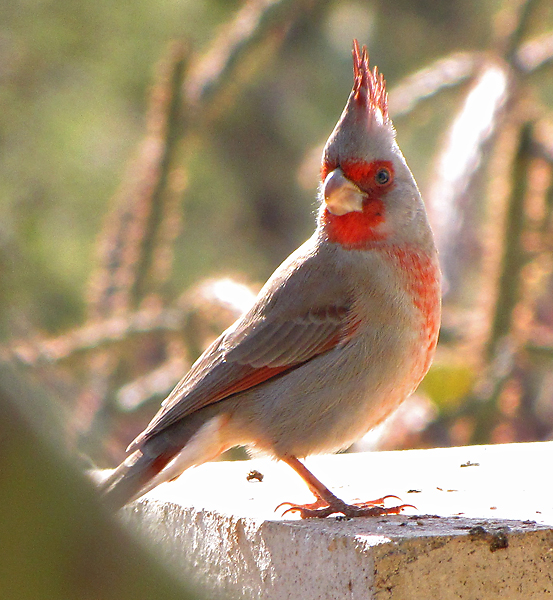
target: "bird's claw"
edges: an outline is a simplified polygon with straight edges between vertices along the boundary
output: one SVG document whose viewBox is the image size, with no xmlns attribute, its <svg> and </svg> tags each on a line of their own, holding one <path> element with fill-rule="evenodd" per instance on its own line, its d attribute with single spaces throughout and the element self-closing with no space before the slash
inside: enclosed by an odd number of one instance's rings
<svg viewBox="0 0 553 600">
<path fill-rule="evenodd" d="M 291 505 L 291 507 L 284 511 L 281 516 L 283 516 L 291 512 L 299 512 L 301 519 L 316 518 L 324 518 L 329 516 L 337 511 L 330 507 L 329 506 L 321 508 L 309 508 L 309 505 Z"/>
<path fill-rule="evenodd" d="M 289 512 L 293 512 L 295 510 L 299 507 L 303 508 L 307 510 L 313 510 L 328 506 L 322 499 L 317 499 L 316 502 L 307 504 L 300 505 L 286 501 L 281 503 L 275 508 L 275 512 L 279 510 L 283 506 L 287 505 L 291 508 L 289 508 L 283 512 L 283 516 Z"/>
<path fill-rule="evenodd" d="M 371 517 L 387 515 L 395 515 L 399 514 L 406 508 L 411 508 L 416 509 L 416 507 L 410 504 L 403 504 L 396 506 L 387 508 L 383 506 L 385 500 L 389 498 L 394 498 L 399 500 L 400 498 L 394 495 L 388 495 L 373 501 L 361 503 L 349 504 L 339 501 L 330 505 L 320 499 L 313 503 L 309 504 L 296 504 L 289 502 L 283 502 L 274 510 L 277 510 L 286 504 L 290 506 L 282 513 L 282 517 L 288 513 L 299 513 L 302 519 L 317 518 L 325 518 L 333 514 L 340 513 L 349 518 L 358 517 Z"/>
<path fill-rule="evenodd" d="M 395 495 L 386 495 L 382 497 L 375 500 L 364 502 L 357 502 L 353 503 L 353 506 L 364 508 L 372 506 L 383 506 L 387 499 L 392 498 L 397 500 L 401 500 L 401 498 Z"/>
</svg>

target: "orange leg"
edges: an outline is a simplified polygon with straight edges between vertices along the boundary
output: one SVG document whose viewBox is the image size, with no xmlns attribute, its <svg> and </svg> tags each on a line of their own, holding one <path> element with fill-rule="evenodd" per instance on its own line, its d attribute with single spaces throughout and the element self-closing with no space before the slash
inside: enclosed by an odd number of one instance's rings
<svg viewBox="0 0 553 600">
<path fill-rule="evenodd" d="M 385 500 L 390 497 L 397 498 L 397 496 L 388 495 L 373 501 L 356 504 L 347 504 L 336 496 L 320 481 L 294 456 L 288 456 L 282 459 L 300 475 L 317 499 L 314 503 L 301 505 L 287 502 L 280 504 L 277 509 L 286 504 L 290 506 L 283 514 L 290 512 L 299 512 L 303 519 L 328 516 L 337 513 L 341 513 L 347 517 L 368 516 L 377 516 L 393 514 L 399 514 L 405 507 L 414 507 L 405 503 L 396 507 L 386 508 L 382 506 Z"/>
</svg>

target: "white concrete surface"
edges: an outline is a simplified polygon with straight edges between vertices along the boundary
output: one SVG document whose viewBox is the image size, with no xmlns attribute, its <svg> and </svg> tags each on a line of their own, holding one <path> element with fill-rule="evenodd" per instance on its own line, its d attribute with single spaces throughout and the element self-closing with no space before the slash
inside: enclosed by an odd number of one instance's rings
<svg viewBox="0 0 553 600">
<path fill-rule="evenodd" d="M 459 599 L 468 600 L 553 598 L 553 485 L 550 471 L 553 460 L 553 442 L 410 451 L 353 454 L 308 458 L 307 466 L 344 501 L 355 501 L 393 494 L 418 507 L 397 516 L 343 520 L 302 521 L 290 514 L 283 518 L 273 509 L 283 501 L 308 502 L 313 498 L 299 477 L 287 465 L 264 460 L 210 463 L 189 471 L 172 483 L 164 484 L 124 511 L 124 517 L 153 543 L 157 554 L 184 576 L 207 581 L 214 591 L 210 596 L 232 593 L 248 599 L 353 600 L 408 600 Z M 263 474 L 263 481 L 247 481 L 247 475 L 253 468 Z"/>
</svg>

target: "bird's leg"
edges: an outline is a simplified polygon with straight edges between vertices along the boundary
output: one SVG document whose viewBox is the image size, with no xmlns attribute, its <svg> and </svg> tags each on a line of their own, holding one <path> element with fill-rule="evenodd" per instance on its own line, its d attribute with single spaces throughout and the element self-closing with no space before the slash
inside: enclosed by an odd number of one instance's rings
<svg viewBox="0 0 553 600">
<path fill-rule="evenodd" d="M 382 505 L 386 499 L 392 497 L 397 498 L 397 496 L 385 496 L 376 500 L 357 504 L 347 504 L 336 496 L 320 481 L 294 456 L 289 455 L 281 459 L 300 475 L 317 499 L 315 503 L 301 505 L 287 502 L 281 504 L 277 509 L 284 504 L 291 506 L 283 514 L 290 512 L 299 512 L 303 519 L 328 516 L 337 513 L 341 513 L 347 517 L 368 516 L 377 516 L 393 514 L 399 514 L 403 509 L 412 505 L 404 504 L 386 509 Z"/>
</svg>

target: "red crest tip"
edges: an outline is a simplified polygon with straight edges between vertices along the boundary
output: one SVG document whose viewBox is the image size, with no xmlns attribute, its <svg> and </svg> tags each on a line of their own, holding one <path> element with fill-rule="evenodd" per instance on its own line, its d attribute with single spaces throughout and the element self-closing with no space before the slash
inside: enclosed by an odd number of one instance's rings
<svg viewBox="0 0 553 600">
<path fill-rule="evenodd" d="M 353 92 L 356 102 L 367 107 L 367 108 L 375 113 L 377 109 L 381 114 L 384 122 L 388 119 L 388 96 L 386 90 L 385 81 L 376 66 L 371 73 L 369 65 L 369 59 L 366 45 L 360 50 L 358 40 L 353 40 L 353 58 L 354 80 Z"/>
</svg>

